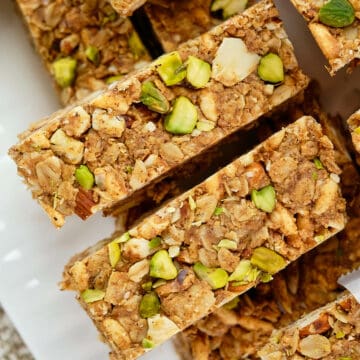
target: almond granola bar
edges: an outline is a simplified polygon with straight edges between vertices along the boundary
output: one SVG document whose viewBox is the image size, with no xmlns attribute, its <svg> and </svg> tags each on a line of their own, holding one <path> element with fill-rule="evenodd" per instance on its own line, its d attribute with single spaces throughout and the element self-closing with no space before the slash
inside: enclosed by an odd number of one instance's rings
<svg viewBox="0 0 360 360">
<path fill-rule="evenodd" d="M 307 359 L 340 360 L 338 359 L 354 360 L 360 358 L 360 305 L 352 295 L 346 292 L 335 301 L 317 310 L 285 328 L 274 332 L 268 344 L 259 351 L 259 355 L 262 360 L 301 359 Z"/>
<path fill-rule="evenodd" d="M 328 61 L 330 66 L 329 71 L 331 75 L 335 75 L 335 73 L 347 64 L 357 64 L 360 58 L 360 2 L 357 0 L 290 0 L 305 19 L 312 34 Z"/>
<path fill-rule="evenodd" d="M 66 216 L 76 213 L 84 219 L 98 211 L 115 208 L 125 202 L 137 191 L 163 178 L 210 147 L 234 132 L 252 123 L 262 115 L 289 99 L 307 86 L 308 79 L 299 68 L 290 43 L 285 33 L 275 7 L 270 0 L 264 0 L 243 13 L 232 18 L 205 34 L 180 46 L 179 50 L 165 55 L 147 67 L 80 102 L 75 106 L 64 109 L 42 120 L 20 135 L 20 142 L 11 148 L 10 154 L 17 164 L 19 172 L 31 189 L 34 196 L 44 208 L 56 226 L 63 226 Z M 261 79 L 256 70 L 258 66 L 268 64 L 269 56 L 275 58 L 276 65 L 273 72 L 268 70 L 267 75 L 277 75 L 276 81 L 281 80 L 279 87 Z"/>
<path fill-rule="evenodd" d="M 104 339 L 111 347 L 115 357 L 121 359 L 132 359 L 164 341 L 260 282 L 268 281 L 275 274 L 304 253 L 343 229 L 345 222 L 345 201 L 341 198 L 337 175 L 340 171 L 334 160 L 334 152 L 330 140 L 322 134 L 320 125 L 311 117 L 304 117 L 269 138 L 252 151 L 234 161 L 199 185 L 173 200 L 123 234 L 118 234 L 75 256 L 65 268 L 62 288 L 77 291 L 79 301 L 94 322 Z M 316 168 L 321 161 L 322 169 Z"/>
<path fill-rule="evenodd" d="M 104 88 L 112 81 L 144 64 L 150 60 L 146 50 L 143 46 L 129 19 L 120 18 L 111 6 L 108 0 L 91 1 L 87 0 L 77 0 L 73 1 L 61 0 L 17 0 L 18 5 L 24 17 L 34 43 L 48 71 L 52 74 L 56 88 L 59 92 L 62 104 L 66 105 L 82 98 L 97 90 Z"/>
<path fill-rule="evenodd" d="M 145 5 L 145 11 L 149 18 L 153 29 L 164 50 L 167 51 L 173 51 L 182 43 L 207 31 L 222 21 L 220 17 L 216 17 L 211 10 L 212 6 L 215 5 L 213 0 L 194 0 L 190 2 L 185 0 L 160 0 L 155 2 L 150 2 Z M 227 3 L 239 3 L 240 8 L 235 8 L 236 12 L 241 11 L 252 5 L 254 1 L 231 0 Z M 217 10 L 219 13 L 221 11 L 221 7 Z"/>
</svg>

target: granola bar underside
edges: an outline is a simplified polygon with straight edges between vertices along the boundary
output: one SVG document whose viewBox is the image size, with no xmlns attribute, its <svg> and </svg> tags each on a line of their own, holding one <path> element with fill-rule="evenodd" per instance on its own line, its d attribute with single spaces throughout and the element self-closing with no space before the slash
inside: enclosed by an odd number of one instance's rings
<svg viewBox="0 0 360 360">
<path fill-rule="evenodd" d="M 255 277 L 240 283 L 231 280 L 225 287 L 213 288 L 208 281 L 196 276 L 195 264 L 199 262 L 207 267 L 232 274 L 241 261 L 247 263 L 258 250 L 272 253 L 266 261 L 269 267 L 276 260 L 283 264 L 269 272 L 276 272 L 295 259 L 342 229 L 345 223 L 345 203 L 341 197 L 338 182 L 339 169 L 335 163 L 332 144 L 321 132 L 321 127 L 310 117 L 304 117 L 271 137 L 252 151 L 235 161 L 188 192 L 180 196 L 129 230 L 127 242 L 120 244 L 122 257 L 112 268 L 109 257 L 114 238 L 106 240 L 72 259 L 65 269 L 62 288 L 76 290 L 81 294 L 91 288 L 103 291 L 104 299 L 88 304 L 81 295 L 79 300 L 115 354 L 121 359 L 133 358 L 145 352 L 143 339 L 157 345 L 252 287 L 258 283 L 267 270 L 254 267 Z M 148 272 L 154 255 L 165 251 L 173 252 L 179 274 L 174 278 L 153 289 L 160 302 L 159 313 L 147 319 L 140 317 L 139 306 L 145 294 L 144 288 L 151 279 Z M 249 197 L 253 190 L 260 191 L 271 184 L 276 194 L 276 206 L 270 214 L 256 207 Z M 218 247 L 219 242 L 224 239 L 237 245 L 231 249 Z M 158 235 L 160 242 L 156 249 L 149 248 L 149 241 Z M 323 169 L 317 169 L 313 159 L 320 159 Z"/>
<path fill-rule="evenodd" d="M 327 2 L 324 0 L 290 0 L 293 4 L 306 20 L 310 30 L 315 39 L 328 61 L 330 66 L 329 71 L 331 75 L 335 75 L 336 72 L 346 65 L 352 63 L 357 64 L 360 57 L 360 3 L 356 0 L 349 0 L 354 7 L 356 18 L 353 24 L 345 28 L 336 28 L 324 25 L 319 21 L 318 10 Z"/>
<path fill-rule="evenodd" d="M 234 17 L 198 38 L 182 45 L 178 51 L 184 61 L 191 54 L 211 63 L 224 38 L 241 38 L 251 52 L 264 55 L 270 51 L 277 53 L 281 57 L 285 71 L 284 81 L 277 87 L 267 84 L 259 78 L 255 70 L 243 80 L 229 87 L 212 78 L 204 89 L 195 90 L 184 84 L 167 88 L 161 80 L 154 64 L 112 85 L 107 90 L 94 94 L 77 105 L 60 111 L 34 125 L 20 136 L 20 142 L 11 149 L 10 153 L 18 166 L 18 170 L 32 191 L 33 195 L 45 209 L 56 226 L 63 226 L 66 216 L 76 213 L 85 218 L 93 213 L 129 201 L 134 192 L 159 179 L 236 131 L 252 123 L 261 116 L 293 96 L 306 87 L 308 79 L 298 67 L 291 44 L 284 31 L 276 9 L 270 0 L 265 0 L 239 15 Z M 163 127 L 163 117 L 140 104 L 141 82 L 152 80 L 170 102 L 180 96 L 187 96 L 196 108 L 200 120 L 212 125 L 213 129 L 209 131 L 196 131 L 191 134 L 179 136 L 170 134 Z M 79 164 L 85 164 L 95 176 L 95 185 L 89 192 L 81 189 L 75 180 L 74 173 Z M 56 133 L 57 144 L 52 143 Z"/>
</svg>

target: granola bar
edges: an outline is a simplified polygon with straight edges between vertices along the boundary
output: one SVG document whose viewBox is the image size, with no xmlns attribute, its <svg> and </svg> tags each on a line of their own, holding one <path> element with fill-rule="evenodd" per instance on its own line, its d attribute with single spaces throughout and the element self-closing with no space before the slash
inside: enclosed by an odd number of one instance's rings
<svg viewBox="0 0 360 360">
<path fill-rule="evenodd" d="M 135 358 L 251 288 L 261 281 L 267 281 L 277 272 L 304 253 L 343 229 L 345 222 L 345 203 L 340 194 L 338 173 L 339 169 L 334 160 L 334 152 L 330 140 L 322 134 L 320 125 L 311 117 L 304 117 L 272 136 L 250 152 L 236 160 L 194 188 L 171 201 L 124 234 L 119 234 L 74 257 L 65 268 L 62 288 L 77 291 L 79 300 L 118 359 Z M 315 167 L 321 161 L 322 169 Z"/>
<path fill-rule="evenodd" d="M 34 43 L 48 71 L 52 74 L 56 88 L 59 92 L 62 104 L 66 105 L 82 98 L 97 90 L 104 88 L 112 81 L 122 75 L 126 74 L 150 60 L 146 50 L 143 46 L 129 19 L 119 17 L 107 0 L 92 1 L 86 0 L 69 1 L 65 0 L 52 0 L 48 1 L 38 0 L 17 0 L 18 5 L 24 17 Z"/>
<path fill-rule="evenodd" d="M 360 109 L 354 113 L 347 121 L 350 131 L 352 139 L 352 141 L 356 151 L 360 154 Z"/>
<path fill-rule="evenodd" d="M 360 4 L 358 0 L 338 0 L 334 1 L 318 0 L 290 0 L 305 19 L 312 34 L 328 61 L 330 66 L 329 71 L 331 75 L 335 75 L 336 72 L 347 64 L 353 63 L 355 65 L 359 61 L 360 55 Z"/>
<path fill-rule="evenodd" d="M 346 292 L 335 301 L 317 310 L 285 328 L 274 332 L 268 344 L 259 351 L 259 355 L 262 360 L 300 359 L 321 359 L 328 360 L 351 359 L 360 359 L 360 305 L 352 295 Z"/>
<path fill-rule="evenodd" d="M 56 226 L 63 226 L 66 216 L 76 213 L 84 219 L 98 211 L 115 208 L 130 199 L 133 194 L 173 172 L 232 133 L 251 124 L 262 115 L 289 99 L 307 86 L 308 79 L 299 68 L 290 43 L 285 33 L 275 7 L 270 0 L 265 0 L 241 14 L 232 18 L 205 34 L 180 46 L 178 52 L 169 53 L 147 67 L 80 102 L 75 106 L 64 109 L 42 120 L 20 135 L 20 142 L 11 148 L 10 154 L 17 164 L 19 173 L 32 190 L 33 195 L 43 207 Z M 261 79 L 256 70 L 258 63 L 268 55 L 276 58 L 277 69 L 274 74 L 283 75 L 283 80 L 278 87 Z M 200 78 L 191 76 L 198 71 L 191 71 L 182 65 L 184 60 L 191 61 L 196 70 L 199 66 Z M 204 87 L 196 89 L 185 81 L 184 76 L 198 86 L 200 81 Z M 169 82 L 177 86 L 166 86 Z"/>
<path fill-rule="evenodd" d="M 212 0 L 194 0 L 190 2 L 185 0 L 161 0 L 145 4 L 145 11 L 149 18 L 153 29 L 164 50 L 169 51 L 175 50 L 180 44 L 205 32 L 221 22 L 221 18 L 214 16 L 214 12 L 211 12 Z M 239 3 L 243 3 L 243 7 L 253 5 L 254 1 L 247 2 L 235 0 Z"/>
<path fill-rule="evenodd" d="M 113 7 L 117 12 L 123 16 L 128 16 L 132 15 L 133 12 L 144 4 L 147 0 L 110 0 Z"/>
</svg>

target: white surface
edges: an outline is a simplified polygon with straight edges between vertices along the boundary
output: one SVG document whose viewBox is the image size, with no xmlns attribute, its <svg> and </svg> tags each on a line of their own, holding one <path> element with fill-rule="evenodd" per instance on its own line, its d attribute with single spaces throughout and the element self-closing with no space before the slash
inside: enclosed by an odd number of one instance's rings
<svg viewBox="0 0 360 360">
<path fill-rule="evenodd" d="M 39 206 L 34 202 L 17 175 L 15 166 L 6 155 L 8 147 L 16 141 L 16 134 L 27 128 L 28 124 L 57 109 L 58 103 L 47 74 L 29 43 L 27 34 L 20 20 L 16 15 L 11 0 L 0 0 L 0 180 L 0 300 L 16 325 L 36 358 L 40 360 L 61 360 L 66 359 L 89 360 L 107 359 L 107 348 L 98 341 L 96 331 L 85 314 L 73 299 L 74 293 L 59 293 L 57 286 L 64 265 L 72 255 L 111 233 L 113 228 L 112 221 L 96 216 L 84 223 L 75 218 L 68 221 L 63 230 L 55 230 Z M 322 100 L 327 110 L 347 116 L 360 106 L 360 68 L 349 77 L 343 71 L 331 79 L 323 67 L 325 61 L 305 27 L 302 19 L 291 6 L 289 1 L 278 0 L 282 16 L 286 18 L 287 27 L 291 38 L 294 42 L 300 62 L 308 74 L 315 76 L 320 80 L 323 92 Z M 144 356 L 149 359 L 164 359 L 177 358 L 169 343 Z"/>
</svg>

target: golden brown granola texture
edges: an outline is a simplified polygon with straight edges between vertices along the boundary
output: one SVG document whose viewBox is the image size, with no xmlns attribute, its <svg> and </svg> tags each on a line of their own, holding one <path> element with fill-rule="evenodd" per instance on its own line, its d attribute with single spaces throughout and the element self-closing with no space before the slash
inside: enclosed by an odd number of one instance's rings
<svg viewBox="0 0 360 360">
<path fill-rule="evenodd" d="M 360 305 L 352 295 L 346 292 L 333 302 L 311 313 L 285 328 L 273 332 L 268 344 L 261 349 L 258 354 L 262 360 L 281 360 L 285 358 L 292 360 L 310 359 L 339 360 L 360 359 Z"/>
<path fill-rule="evenodd" d="M 105 88 L 111 77 L 127 74 L 150 59 L 144 47 L 140 50 L 129 45 L 129 38 L 134 41 L 137 36 L 130 21 L 117 15 L 108 0 L 16 0 L 23 15 L 36 48 L 49 72 L 53 74 L 53 62 L 61 58 L 72 57 L 77 63 L 75 77 L 71 85 L 63 88 L 55 83 L 63 106 L 83 98 L 94 91 Z M 91 46 L 97 49 L 98 54 L 91 61 L 86 54 L 86 50 Z"/>
<path fill-rule="evenodd" d="M 360 152 L 360 109 L 357 111 L 352 115 L 351 115 L 347 121 L 349 128 L 353 144 L 359 156 Z"/>
<path fill-rule="evenodd" d="M 335 75 L 336 72 L 347 64 L 351 63 L 357 66 L 360 56 L 360 4 L 359 0 L 349 0 L 354 7 L 356 18 L 352 25 L 344 28 L 335 28 L 322 24 L 319 20 L 319 10 L 326 2 L 326 0 L 291 0 L 294 5 L 303 16 L 307 22 L 310 30 L 319 46 L 327 59 L 328 59 L 330 67 L 329 70 L 331 75 Z"/>
</svg>

